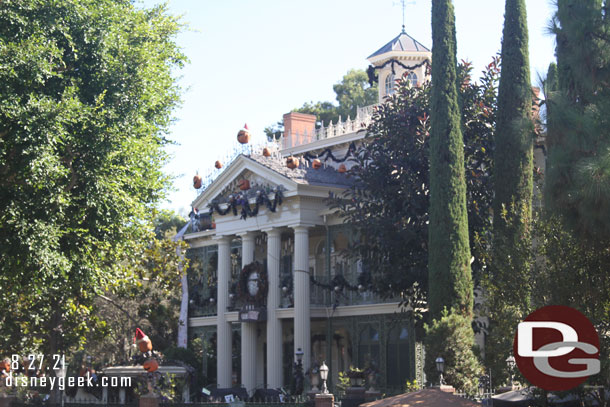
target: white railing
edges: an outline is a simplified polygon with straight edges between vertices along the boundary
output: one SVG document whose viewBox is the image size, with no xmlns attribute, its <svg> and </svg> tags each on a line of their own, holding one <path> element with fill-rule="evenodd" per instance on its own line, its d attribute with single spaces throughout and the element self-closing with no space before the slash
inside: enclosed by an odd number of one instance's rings
<svg viewBox="0 0 610 407">
<path fill-rule="evenodd" d="M 340 116 L 336 124 L 330 123 L 325 126 L 324 123 L 310 134 L 306 131 L 301 134 L 297 133 L 293 134 L 282 134 L 280 141 L 283 149 L 304 145 L 318 140 L 322 140 L 353 133 L 366 129 L 372 120 L 374 109 L 378 104 L 357 108 L 356 118 L 352 119 L 349 117 L 343 121 Z"/>
</svg>

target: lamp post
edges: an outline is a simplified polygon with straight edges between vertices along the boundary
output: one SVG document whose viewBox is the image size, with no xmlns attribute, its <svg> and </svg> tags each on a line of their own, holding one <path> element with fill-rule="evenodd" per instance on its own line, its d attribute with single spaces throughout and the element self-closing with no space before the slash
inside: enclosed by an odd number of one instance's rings
<svg viewBox="0 0 610 407">
<path fill-rule="evenodd" d="M 506 360 L 507 365 L 509 370 L 511 386 L 511 390 L 513 389 L 514 385 L 513 378 L 514 370 L 516 363 L 514 356 L 510 355 Z"/>
<path fill-rule="evenodd" d="M 443 358 L 439 356 L 440 357 L 437 357 L 435 361 L 437 370 L 439 372 L 440 376 L 439 382 L 439 386 L 441 386 L 445 383 L 443 383 L 444 361 L 445 362 Z"/>
<path fill-rule="evenodd" d="M 303 357 L 304 353 L 302 349 L 299 347 L 295 353 L 296 360 L 294 363 L 294 381 L 295 383 L 294 394 L 299 395 L 303 392 L 304 388 L 304 376 L 302 362 Z"/>
<path fill-rule="evenodd" d="M 329 368 L 328 367 L 325 363 L 325 361 L 323 361 L 323 362 L 319 369 L 322 382 L 322 393 L 324 394 L 328 394 L 327 381 Z"/>
</svg>

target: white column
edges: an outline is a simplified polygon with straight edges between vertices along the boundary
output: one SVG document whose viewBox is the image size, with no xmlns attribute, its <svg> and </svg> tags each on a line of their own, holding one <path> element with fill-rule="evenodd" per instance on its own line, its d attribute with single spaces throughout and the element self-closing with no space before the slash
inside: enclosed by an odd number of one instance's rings
<svg viewBox="0 0 610 407">
<path fill-rule="evenodd" d="M 280 229 L 275 229 L 267 230 L 267 260 L 268 282 L 267 313 L 267 380 L 268 388 L 279 388 L 283 386 L 282 361 L 283 346 L 282 341 L 282 328 L 281 321 L 276 315 L 276 311 L 280 306 L 281 295 L 280 292 L 280 267 L 281 245 L 281 234 Z"/>
<path fill-rule="evenodd" d="M 309 263 L 309 245 L 308 226 L 299 225 L 293 226 L 295 238 L 294 249 L 294 348 L 296 352 L 299 347 L 304 352 L 303 357 L 303 369 L 305 372 L 309 368 L 311 360 L 311 343 L 310 320 L 310 286 Z"/>
<path fill-rule="evenodd" d="M 249 394 L 251 396 L 255 390 L 256 386 L 257 340 L 256 323 L 250 322 L 241 324 L 241 371 L 242 383 Z M 255 237 L 253 233 L 241 234 L 242 242 L 242 268 L 254 261 Z"/>
<path fill-rule="evenodd" d="M 222 237 L 218 239 L 217 300 L 217 384 L 218 388 L 227 388 L 232 387 L 232 336 L 231 325 L 226 319 L 225 313 L 229 304 L 229 284 L 231 272 L 230 244 L 231 239 L 228 237 Z"/>
</svg>

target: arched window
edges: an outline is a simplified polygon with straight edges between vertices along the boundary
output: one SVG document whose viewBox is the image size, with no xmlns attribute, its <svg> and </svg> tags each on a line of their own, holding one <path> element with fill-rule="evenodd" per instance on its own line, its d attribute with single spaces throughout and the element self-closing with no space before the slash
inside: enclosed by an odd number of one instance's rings
<svg viewBox="0 0 610 407">
<path fill-rule="evenodd" d="M 385 94 L 388 95 L 392 94 L 394 91 L 394 87 L 395 79 L 394 74 L 390 74 L 386 76 L 385 81 Z"/>
<path fill-rule="evenodd" d="M 408 75 L 407 78 L 411 84 L 412 87 L 416 87 L 418 84 L 418 78 L 415 72 L 411 71 Z"/>
<path fill-rule="evenodd" d="M 404 386 L 406 380 L 411 379 L 409 335 L 408 327 L 399 325 L 392 328 L 389 333 L 387 347 L 387 382 L 388 386 Z"/>
</svg>

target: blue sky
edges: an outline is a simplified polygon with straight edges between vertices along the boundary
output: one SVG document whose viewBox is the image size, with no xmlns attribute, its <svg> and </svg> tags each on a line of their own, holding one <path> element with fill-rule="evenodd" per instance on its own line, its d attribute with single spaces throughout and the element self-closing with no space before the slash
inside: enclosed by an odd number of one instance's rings
<svg viewBox="0 0 610 407">
<path fill-rule="evenodd" d="M 398 0 L 310 0 L 306 2 L 287 0 L 169 0 L 170 13 L 180 15 L 188 27 L 176 40 L 192 63 L 179 72 L 181 85 L 185 88 L 182 105 L 174 114 L 176 120 L 171 129 L 170 138 L 179 144 L 168 148 L 173 157 L 165 170 L 174 176 L 174 187 L 163 207 L 187 214 L 196 195 L 191 179 L 197 171 L 204 174 L 213 168 L 215 160 L 223 158 L 234 146 L 237 131 L 247 122 L 256 143 L 265 140 L 263 129 L 281 119 L 282 115 L 308 101 L 334 100 L 333 84 L 339 81 L 348 70 L 354 68 L 367 69 L 366 57 L 399 34 L 402 24 L 402 9 Z M 455 0 L 458 58 L 472 61 L 477 74 L 500 49 L 504 7 L 504 0 Z M 533 83 L 537 84 L 539 74 L 543 76 L 554 57 L 554 38 L 546 31 L 554 8 L 549 0 L 526 0 L 530 41 L 530 59 Z M 406 32 L 431 49 L 430 0 L 408 1 L 405 13 Z M 143 5 L 149 7 L 160 2 L 156 0 L 144 0 Z"/>
</svg>

